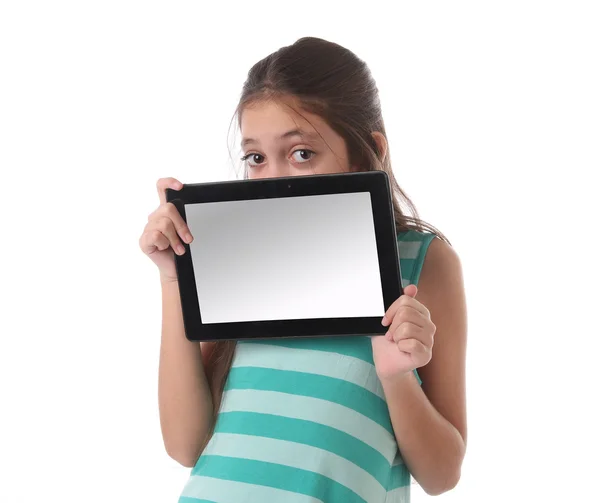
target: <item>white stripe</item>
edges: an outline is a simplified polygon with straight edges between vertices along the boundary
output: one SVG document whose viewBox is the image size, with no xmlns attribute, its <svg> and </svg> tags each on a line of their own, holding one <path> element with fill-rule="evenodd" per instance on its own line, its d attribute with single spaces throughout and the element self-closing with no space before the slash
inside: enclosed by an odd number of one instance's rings
<svg viewBox="0 0 600 503">
<path fill-rule="evenodd" d="M 409 486 L 405 486 L 397 488 L 388 492 L 384 503 L 410 503 L 410 484 Z"/>
<path fill-rule="evenodd" d="M 306 495 L 265 486 L 251 484 L 195 475 L 190 477 L 181 495 L 186 497 L 210 500 L 222 503 L 257 503 L 274 502 L 297 503 L 324 503 L 320 500 Z"/>
<path fill-rule="evenodd" d="M 400 259 L 414 259 L 418 258 L 418 254 L 421 246 L 421 241 L 398 241 L 398 251 Z"/>
<path fill-rule="evenodd" d="M 357 358 L 336 353 L 314 350 L 292 348 L 263 344 L 241 344 L 237 346 L 233 367 L 255 367 L 294 371 L 320 375 L 340 379 L 360 386 L 375 394 L 385 400 L 384 392 L 373 365 Z"/>
<path fill-rule="evenodd" d="M 283 440 L 237 434 L 217 433 L 212 438 L 203 455 L 214 455 L 273 463 L 308 471 L 320 474 L 337 482 L 356 493 L 367 501 L 382 501 L 387 493 L 386 489 L 370 474 L 350 461 L 328 451 L 311 446 Z"/>
<path fill-rule="evenodd" d="M 220 412 L 233 412 L 237 411 L 263 413 L 310 421 L 335 428 L 348 434 L 362 441 L 376 450 L 391 464 L 397 451 L 397 444 L 394 436 L 377 423 L 363 415 L 351 409 L 335 403 L 320 399 L 271 391 L 249 390 L 240 390 L 235 389 L 224 392 Z"/>
</svg>

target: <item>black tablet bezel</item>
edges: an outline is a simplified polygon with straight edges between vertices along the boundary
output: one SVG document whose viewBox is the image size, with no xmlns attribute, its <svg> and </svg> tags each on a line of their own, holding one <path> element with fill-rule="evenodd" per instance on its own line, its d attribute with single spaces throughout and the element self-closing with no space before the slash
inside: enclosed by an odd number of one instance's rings
<svg viewBox="0 0 600 503">
<path fill-rule="evenodd" d="M 206 202 L 230 201 L 343 193 L 370 192 L 385 311 L 403 292 L 396 231 L 388 174 L 381 171 L 299 176 L 250 180 L 186 184 L 180 190 L 166 189 L 166 201 L 173 203 L 186 222 L 185 205 Z M 336 318 L 238 322 L 203 324 L 200 311 L 195 277 L 189 245 L 182 241 L 186 252 L 182 255 L 175 254 L 175 259 L 186 338 L 191 341 L 209 341 L 283 337 L 303 337 L 353 335 L 382 335 L 388 330 L 381 325 L 381 317 Z M 200 235 L 193 239 L 201 239 Z"/>
</svg>

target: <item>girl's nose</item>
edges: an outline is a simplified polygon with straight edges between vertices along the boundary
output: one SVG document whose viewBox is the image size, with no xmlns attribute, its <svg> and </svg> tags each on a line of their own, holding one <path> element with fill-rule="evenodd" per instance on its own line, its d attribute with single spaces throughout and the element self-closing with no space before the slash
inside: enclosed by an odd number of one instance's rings
<svg viewBox="0 0 600 503">
<path fill-rule="evenodd" d="M 292 172 L 290 168 L 289 163 L 287 159 L 280 159 L 273 161 L 269 161 L 264 172 L 265 174 L 264 176 L 268 178 L 274 178 L 291 176 Z"/>
</svg>

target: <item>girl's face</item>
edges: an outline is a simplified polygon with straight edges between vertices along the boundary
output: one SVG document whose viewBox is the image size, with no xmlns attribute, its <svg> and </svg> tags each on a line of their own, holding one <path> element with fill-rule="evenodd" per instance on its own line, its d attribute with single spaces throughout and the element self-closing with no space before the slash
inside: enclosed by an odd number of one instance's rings
<svg viewBox="0 0 600 503">
<path fill-rule="evenodd" d="M 344 139 L 339 135 L 318 116 L 304 111 L 300 114 L 285 104 L 272 101 L 260 101 L 245 107 L 241 117 L 242 149 L 249 179 L 270 178 L 303 175 L 337 173 L 350 171 L 347 149 Z"/>
</svg>

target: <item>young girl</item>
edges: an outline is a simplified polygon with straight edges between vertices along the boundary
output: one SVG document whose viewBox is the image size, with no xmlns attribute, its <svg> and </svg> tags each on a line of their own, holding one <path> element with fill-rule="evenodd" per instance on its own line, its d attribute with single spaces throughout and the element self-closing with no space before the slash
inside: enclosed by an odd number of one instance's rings
<svg viewBox="0 0 600 503">
<path fill-rule="evenodd" d="M 165 188 L 181 189 L 182 183 L 170 177 L 158 181 L 160 205 L 150 216 L 139 244 L 160 270 L 163 313 L 159 379 L 159 402 L 162 433 L 167 454 L 193 471 L 178 502 L 256 503 L 409 502 L 411 474 L 431 496 L 450 490 L 459 481 L 466 442 L 465 380 L 466 310 L 460 260 L 443 235 L 419 219 L 415 209 L 394 178 L 376 85 L 365 63 L 347 49 L 321 39 L 303 38 L 253 65 L 244 86 L 237 113 L 245 164 L 245 179 L 346 172 L 384 170 L 392 183 L 404 293 L 388 310 L 381 323 L 389 329 L 385 336 L 358 336 L 193 343 L 185 339 L 173 253 L 185 253 L 181 243 L 195 240 L 172 204 L 165 203 Z M 410 210 L 410 217 L 401 210 L 400 201 Z"/>
</svg>

